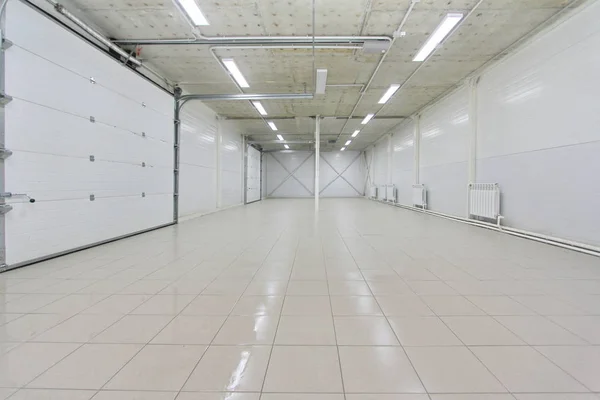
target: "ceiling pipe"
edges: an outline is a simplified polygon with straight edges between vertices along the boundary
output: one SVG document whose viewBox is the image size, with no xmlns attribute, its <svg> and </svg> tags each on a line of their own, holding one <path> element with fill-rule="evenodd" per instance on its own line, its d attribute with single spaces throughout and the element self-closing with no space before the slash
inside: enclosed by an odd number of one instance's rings
<svg viewBox="0 0 600 400">
<path fill-rule="evenodd" d="M 120 45 L 225 45 L 262 45 L 277 44 L 292 45 L 296 44 L 313 45 L 313 36 L 232 36 L 228 37 L 224 36 L 222 37 L 203 37 L 199 39 L 114 39 L 112 43 Z M 356 44 L 363 44 L 369 41 L 386 41 L 392 44 L 393 38 L 386 36 L 315 36 L 314 41 L 315 45 L 333 45 Z"/>
<path fill-rule="evenodd" d="M 211 101 L 221 101 L 225 100 L 230 101 L 232 100 L 237 101 L 244 101 L 276 100 L 305 99 L 313 99 L 313 94 L 306 93 L 294 94 L 287 93 L 279 94 L 247 94 L 244 93 L 240 94 L 195 94 L 183 95 L 180 97 L 182 101 L 192 100 Z"/>
<path fill-rule="evenodd" d="M 358 106 L 363 98 L 365 94 L 368 90 L 386 58 L 388 54 L 392 49 L 395 42 L 407 21 L 415 6 L 420 0 L 412 0 L 399 26 L 393 35 L 393 38 L 390 43 L 389 50 L 383 54 L 378 63 L 369 80 L 362 90 L 359 97 L 350 114 L 350 116 L 343 126 L 336 140 L 339 140 L 339 138 L 343 133 L 350 119 L 354 114 Z"/>
</svg>

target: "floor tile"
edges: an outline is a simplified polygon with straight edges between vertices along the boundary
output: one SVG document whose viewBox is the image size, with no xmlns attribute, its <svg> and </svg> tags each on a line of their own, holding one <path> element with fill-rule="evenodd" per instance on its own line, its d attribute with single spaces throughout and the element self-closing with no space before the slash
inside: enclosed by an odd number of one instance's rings
<svg viewBox="0 0 600 400">
<path fill-rule="evenodd" d="M 529 345 L 570 345 L 587 344 L 584 340 L 571 333 L 548 319 L 540 316 L 500 316 L 494 318 L 499 322 L 518 336 Z"/>
<path fill-rule="evenodd" d="M 283 296 L 242 296 L 235 306 L 232 312 L 233 315 L 256 316 L 268 315 L 273 316 L 278 316 L 281 312 L 283 304 Z"/>
<path fill-rule="evenodd" d="M 46 342 L 84 343 L 89 341 L 117 321 L 121 317 L 117 315 L 91 315 L 79 314 L 68 319 L 34 338 L 33 341 Z"/>
<path fill-rule="evenodd" d="M 219 345 L 242 345 L 265 344 L 273 344 L 277 328 L 278 321 L 278 317 L 260 316 L 230 316 L 226 321 L 214 339 L 213 344 Z"/>
<path fill-rule="evenodd" d="M 583 311 L 556 298 L 551 296 L 511 296 L 513 300 L 517 301 L 535 312 L 542 315 L 580 315 L 585 313 Z"/>
<path fill-rule="evenodd" d="M 507 296 L 466 296 L 466 298 L 489 315 L 496 316 L 505 316 L 528 315 L 535 315 L 535 312 Z"/>
<path fill-rule="evenodd" d="M 82 311 L 83 314 L 98 314 L 121 315 L 127 314 L 139 306 L 150 298 L 150 295 L 111 295 L 111 296 Z"/>
<path fill-rule="evenodd" d="M 176 317 L 156 335 L 152 341 L 153 344 L 210 344 L 225 321 L 226 316 L 192 316 L 180 315 Z"/>
<path fill-rule="evenodd" d="M 600 316 L 551 316 L 549 319 L 591 344 L 600 345 Z"/>
<path fill-rule="evenodd" d="M 514 395 L 517 400 L 596 400 L 600 399 L 600 396 L 593 394 L 556 394 L 544 393 L 542 394 L 516 394 Z"/>
<path fill-rule="evenodd" d="M 371 290 L 369 286 L 366 282 L 362 281 L 340 280 L 333 281 L 329 281 L 329 292 L 331 296 L 351 296 L 355 295 L 362 296 L 369 296 L 372 294 Z"/>
<path fill-rule="evenodd" d="M 338 355 L 336 347 L 330 346 L 275 346 L 273 350 L 267 371 L 263 392 L 270 392 L 285 393 L 292 392 L 321 393 L 343 392 Z"/>
<path fill-rule="evenodd" d="M 383 312 L 387 316 L 431 316 L 435 315 L 431 309 L 422 301 L 420 297 L 413 295 L 407 295 L 403 296 L 377 296 L 376 299 L 380 306 Z"/>
<path fill-rule="evenodd" d="M 174 317 L 162 315 L 127 315 L 94 338 L 92 341 L 96 343 L 129 343 L 146 344 L 166 326 Z"/>
<path fill-rule="evenodd" d="M 53 314 L 27 314 L 0 327 L 0 342 L 16 342 L 27 341 L 55 326 L 65 320 L 68 316 Z"/>
<path fill-rule="evenodd" d="M 553 346 L 547 347 L 536 347 L 536 349 L 569 374 L 593 392 L 600 392 L 600 347 L 594 346 L 577 346 L 573 347 Z"/>
<path fill-rule="evenodd" d="M 189 378 L 183 389 L 185 391 L 229 391 L 233 392 L 242 391 L 259 392 L 262 388 L 271 350 L 271 346 L 210 346 Z"/>
<path fill-rule="evenodd" d="M 287 279 L 284 281 L 253 281 L 249 284 L 244 293 L 245 296 L 252 296 L 256 295 L 265 296 L 281 296 L 285 295 L 288 282 L 287 283 Z"/>
<path fill-rule="evenodd" d="M 456 316 L 479 315 L 485 315 L 485 313 L 465 298 L 461 296 L 421 296 L 421 298 L 429 307 L 433 312 L 439 316 Z"/>
<path fill-rule="evenodd" d="M 259 393 L 234 393 L 230 392 L 214 393 L 188 392 L 181 392 L 178 396 L 176 400 L 260 400 L 261 398 Z"/>
<path fill-rule="evenodd" d="M 380 295 L 394 295 L 409 294 L 413 294 L 413 292 L 405 282 L 398 280 L 392 280 L 390 281 L 369 281 L 368 285 L 373 294 L 377 296 Z"/>
<path fill-rule="evenodd" d="M 187 315 L 228 315 L 232 310 L 238 300 L 238 296 L 220 296 L 212 295 L 210 296 L 200 295 L 189 304 L 180 314 Z"/>
<path fill-rule="evenodd" d="M 508 394 L 467 394 L 464 393 L 460 394 L 431 394 L 431 400 L 513 400 L 515 399 L 512 395 Z"/>
<path fill-rule="evenodd" d="M 0 358 L 0 386 L 5 387 L 20 387 L 24 385 L 78 348 L 79 344 L 57 343 L 25 343 L 7 353 Z"/>
<path fill-rule="evenodd" d="M 1 400 L 5 400 L 9 398 L 14 392 L 15 394 L 16 389 L 8 389 L 10 388 L 2 389 L 0 387 L 0 398 Z"/>
<path fill-rule="evenodd" d="M 428 295 L 457 295 L 457 292 L 449 286 L 443 282 L 439 281 L 409 281 L 408 284 L 411 289 L 415 292 L 415 294 L 423 296 Z"/>
<path fill-rule="evenodd" d="M 472 347 L 471 349 L 475 354 L 498 379 L 512 392 L 544 392 L 548 393 L 557 392 L 584 392 L 588 391 L 583 386 L 531 347 L 508 347 L 504 346 L 488 347 L 481 347 Z"/>
<path fill-rule="evenodd" d="M 312 296 L 323 295 L 327 296 L 329 294 L 327 282 L 323 280 L 317 281 L 313 281 L 291 280 L 288 285 L 286 294 L 288 295 L 296 296 L 300 295 L 302 296 L 307 295 Z"/>
<path fill-rule="evenodd" d="M 399 345 L 399 342 L 385 317 L 365 316 L 367 317 L 345 317 L 335 317 L 335 331 L 338 345 Z"/>
<path fill-rule="evenodd" d="M 429 400 L 429 396 L 425 394 L 346 394 L 346 400 Z"/>
<path fill-rule="evenodd" d="M 96 295 L 79 295 L 75 294 L 66 296 L 58 294 L 30 294 L 2 306 L 3 312 L 14 313 L 30 313 L 35 311 L 36 313 L 67 314 L 73 315 L 86 308 L 105 297 Z"/>
<path fill-rule="evenodd" d="M 453 332 L 437 317 L 389 317 L 390 324 L 403 346 L 456 346 L 462 344 Z"/>
<path fill-rule="evenodd" d="M 107 390 L 103 390 L 98 392 L 93 398 L 92 400 L 174 400 L 178 392 L 166 392 L 144 391 L 121 391 Z"/>
<path fill-rule="evenodd" d="M 401 347 L 381 347 L 371 346 L 367 347 L 357 346 L 341 346 L 339 350 L 345 389 L 348 393 L 424 393 L 425 391 L 420 381 L 404 351 Z"/>
<path fill-rule="evenodd" d="M 280 393 L 273 394 L 269 393 L 263 393 L 259 400 L 345 400 L 344 395 L 342 394 L 316 394 L 298 393 L 292 394 L 288 393 L 284 394 Z"/>
<path fill-rule="evenodd" d="M 459 317 L 442 317 L 442 320 L 464 344 L 473 346 L 478 345 L 523 345 L 525 343 L 493 318 L 488 316 L 473 316 Z"/>
<path fill-rule="evenodd" d="M 204 291 L 210 282 L 206 281 L 196 280 L 190 280 L 185 278 L 185 275 L 183 278 L 170 284 L 163 289 L 159 292 L 160 294 L 173 295 L 197 295 Z"/>
<path fill-rule="evenodd" d="M 194 295 L 156 295 L 149 299 L 131 312 L 133 314 L 158 315 L 178 315 L 196 296 Z"/>
<path fill-rule="evenodd" d="M 406 351 L 417 372 L 422 380 L 428 392 L 433 393 L 490 393 L 507 392 L 504 387 L 466 347 L 409 347 Z"/>
<path fill-rule="evenodd" d="M 331 315 L 331 308 L 329 296 L 286 296 L 284 302 L 282 311 L 282 315 Z"/>
<path fill-rule="evenodd" d="M 333 315 L 340 316 L 347 315 L 345 316 L 372 315 L 383 315 L 383 313 L 374 297 L 370 296 L 331 296 L 331 304 Z"/>
<path fill-rule="evenodd" d="M 22 389 L 9 398 L 12 400 L 90 400 L 96 392 L 95 390 L 72 390 L 50 389 Z"/>
<path fill-rule="evenodd" d="M 69 355 L 33 381 L 27 386 L 33 388 L 81 389 L 100 389 L 110 379 L 141 349 L 141 345 L 88 344 L 81 347 Z"/>
<path fill-rule="evenodd" d="M 336 345 L 333 320 L 331 316 L 309 316 L 283 315 L 280 320 L 275 340 L 276 345 Z"/>
<path fill-rule="evenodd" d="M 173 282 L 166 280 L 140 280 L 129 285 L 119 291 L 118 294 L 138 294 L 153 295 L 158 293 Z"/>
<path fill-rule="evenodd" d="M 183 385 L 205 350 L 206 346 L 176 345 L 147 345 L 136 356 L 107 383 L 104 389 L 130 390 L 179 391 Z"/>
</svg>

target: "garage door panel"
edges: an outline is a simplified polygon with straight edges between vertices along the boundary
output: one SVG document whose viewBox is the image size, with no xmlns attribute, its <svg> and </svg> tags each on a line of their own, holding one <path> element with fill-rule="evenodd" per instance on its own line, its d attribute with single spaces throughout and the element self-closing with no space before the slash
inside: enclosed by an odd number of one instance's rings
<svg viewBox="0 0 600 400">
<path fill-rule="evenodd" d="M 26 132 L 36 132 L 35 136 L 31 134 L 11 135 L 6 138 L 6 145 L 9 149 L 77 157 L 88 157 L 93 154 L 97 159 L 136 163 L 144 162 L 165 167 L 172 167 L 172 161 L 165 158 L 165 153 L 172 150 L 172 144 L 147 136 L 136 135 L 130 132 L 100 123 L 92 123 L 86 119 L 21 100 L 16 99 L 7 106 L 6 125 L 8 131 L 19 130 Z M 35 118 L 30 117 L 35 114 Z"/>
<path fill-rule="evenodd" d="M 251 146 L 247 146 L 246 169 L 246 202 L 248 203 L 258 201 L 261 199 L 261 152 Z"/>
<path fill-rule="evenodd" d="M 34 204 L 16 196 L 8 201 L 14 208 L 4 216 L 5 259 L 0 261 L 12 267 L 43 257 L 163 225 L 173 221 L 173 97 L 88 44 L 20 2 L 11 1 L 5 18 L 9 23 L 7 38 L 15 44 L 5 51 L 6 63 L 6 92 L 15 99 L 5 107 L 6 146 L 14 152 L 4 163 L 5 191 L 27 194 L 37 199 Z M 90 77 L 96 78 L 96 84 L 90 82 Z"/>
</svg>

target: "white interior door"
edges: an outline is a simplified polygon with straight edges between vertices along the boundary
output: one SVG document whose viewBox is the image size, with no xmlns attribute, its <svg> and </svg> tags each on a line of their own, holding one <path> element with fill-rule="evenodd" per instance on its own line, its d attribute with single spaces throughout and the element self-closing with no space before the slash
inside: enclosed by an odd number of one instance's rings
<svg viewBox="0 0 600 400">
<path fill-rule="evenodd" d="M 261 200 L 261 152 L 253 147 L 248 145 L 246 172 L 246 203 L 250 203 Z"/>
<path fill-rule="evenodd" d="M 23 196 L 13 196 L 7 201 L 13 208 L 5 217 L 6 263 L 11 267 L 118 237 L 168 224 L 173 221 L 173 100 L 172 96 L 23 3 L 11 0 L 7 7 L 5 36 L 14 44 L 5 51 L 5 90 L 13 99 L 5 108 L 5 147 L 13 152 L 5 161 L 5 188 L 7 192 L 26 194 L 37 200 L 32 204 Z"/>
</svg>

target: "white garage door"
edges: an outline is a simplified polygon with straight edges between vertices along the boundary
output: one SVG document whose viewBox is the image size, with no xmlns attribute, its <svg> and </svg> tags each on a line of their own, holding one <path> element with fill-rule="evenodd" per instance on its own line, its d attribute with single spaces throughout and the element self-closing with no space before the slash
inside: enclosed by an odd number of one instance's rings
<svg viewBox="0 0 600 400">
<path fill-rule="evenodd" d="M 261 152 L 249 145 L 247 149 L 246 174 L 246 203 L 250 203 L 261 200 Z"/>
<path fill-rule="evenodd" d="M 36 199 L 36 203 L 29 203 L 26 197 L 12 197 L 6 202 L 14 208 L 4 215 L 5 230 L 6 262 L 9 267 L 106 240 L 170 223 L 173 219 L 173 97 L 21 2 L 10 1 L 7 8 L 5 36 L 14 44 L 5 53 L 5 92 L 14 99 L 5 106 L 5 146 L 14 153 L 5 160 L 5 192 L 26 194 Z"/>
</svg>

